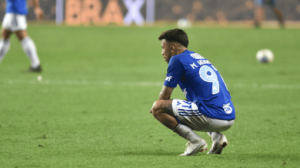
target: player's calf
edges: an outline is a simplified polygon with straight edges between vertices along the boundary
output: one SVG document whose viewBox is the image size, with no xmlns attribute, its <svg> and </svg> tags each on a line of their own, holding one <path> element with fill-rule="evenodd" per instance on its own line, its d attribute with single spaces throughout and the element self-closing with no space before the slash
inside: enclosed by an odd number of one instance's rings
<svg viewBox="0 0 300 168">
<path fill-rule="evenodd" d="M 195 155 L 199 152 L 203 152 L 203 151 L 207 150 L 207 144 L 205 140 L 203 139 L 197 134 L 189 127 L 185 125 L 179 124 L 178 124 L 174 131 L 175 132 L 180 136 L 188 141 L 186 145 L 186 149 L 183 154 L 179 155 L 182 156 L 188 156 Z"/>
<path fill-rule="evenodd" d="M 10 47 L 10 41 L 7 39 L 1 39 L 0 42 L 0 63 L 8 51 Z"/>
</svg>

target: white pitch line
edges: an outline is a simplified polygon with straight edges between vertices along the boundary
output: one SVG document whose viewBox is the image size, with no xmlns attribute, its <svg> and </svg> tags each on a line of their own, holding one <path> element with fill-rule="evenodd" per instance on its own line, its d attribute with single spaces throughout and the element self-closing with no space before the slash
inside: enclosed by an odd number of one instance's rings
<svg viewBox="0 0 300 168">
<path fill-rule="evenodd" d="M 91 81 L 81 80 L 83 81 L 77 80 L 44 80 L 40 81 L 34 80 L 5 80 L 7 81 L 2 80 L 2 83 L 11 84 L 32 84 L 51 85 L 103 85 L 110 86 L 114 85 L 127 86 L 162 86 L 163 84 L 163 82 L 148 82 L 144 81 L 140 82 L 122 82 L 104 81 Z"/>
<path fill-rule="evenodd" d="M 113 86 L 127 86 L 148 87 L 162 87 L 163 85 L 163 81 L 161 82 L 152 82 L 146 81 L 132 82 L 126 81 L 122 82 L 104 81 L 96 81 L 76 80 L 44 80 L 40 81 L 36 80 L 0 80 L 1 83 L 2 81 L 2 84 L 12 84 L 10 85 L 17 84 L 23 84 L 44 85 L 92 85 Z M 228 87 L 229 85 L 229 89 L 232 88 L 244 88 L 265 89 L 292 89 L 290 90 L 300 89 L 300 85 L 294 85 L 274 84 L 255 84 L 257 83 L 250 84 L 246 84 L 239 83 L 235 84 L 227 84 Z"/>
</svg>

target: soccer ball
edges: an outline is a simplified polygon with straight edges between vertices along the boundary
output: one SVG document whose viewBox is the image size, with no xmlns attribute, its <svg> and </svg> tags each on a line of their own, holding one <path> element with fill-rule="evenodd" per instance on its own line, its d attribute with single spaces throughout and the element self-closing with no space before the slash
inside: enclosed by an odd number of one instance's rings
<svg viewBox="0 0 300 168">
<path fill-rule="evenodd" d="M 256 55 L 257 62 L 258 61 L 262 63 L 269 63 L 273 61 L 274 60 L 274 56 L 272 51 L 268 49 L 261 49 L 263 50 L 259 50 Z"/>
</svg>

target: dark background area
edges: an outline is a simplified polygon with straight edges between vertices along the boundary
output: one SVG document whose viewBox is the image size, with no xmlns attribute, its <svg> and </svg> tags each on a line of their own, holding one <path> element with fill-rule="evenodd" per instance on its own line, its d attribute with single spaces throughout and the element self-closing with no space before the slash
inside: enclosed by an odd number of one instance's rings
<svg viewBox="0 0 300 168">
<path fill-rule="evenodd" d="M 155 15 L 155 20 L 177 20 L 181 18 L 188 18 L 194 21 L 202 20 L 209 21 L 231 21 L 252 20 L 254 16 L 254 0 L 187 0 L 156 0 Z M 300 0 L 277 0 L 277 7 L 283 12 L 285 20 L 294 21 L 300 21 Z M 45 14 L 44 20 L 55 20 L 55 8 L 56 0 L 40 0 L 40 4 Z M 27 17 L 29 21 L 30 20 L 35 20 L 35 16 L 33 10 L 33 6 L 31 0 L 28 0 L 29 13 Z M 267 5 L 265 7 L 266 20 L 274 20 L 276 19 L 274 15 Z M 5 13 L 5 0 L 0 0 L 0 17 L 3 17 Z M 127 10 L 122 0 L 118 0 L 120 7 L 125 17 Z M 146 0 L 141 10 L 141 12 L 145 19 L 146 9 Z M 103 12 L 109 0 L 101 0 L 102 4 L 102 12 Z"/>
</svg>

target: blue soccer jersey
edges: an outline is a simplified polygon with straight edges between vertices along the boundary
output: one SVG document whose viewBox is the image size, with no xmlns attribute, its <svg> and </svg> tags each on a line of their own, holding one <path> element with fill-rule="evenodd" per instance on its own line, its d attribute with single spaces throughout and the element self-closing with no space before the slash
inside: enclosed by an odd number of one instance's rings
<svg viewBox="0 0 300 168">
<path fill-rule="evenodd" d="M 6 0 L 6 13 L 14 13 L 16 14 L 27 15 L 28 11 L 27 7 L 27 3 L 26 0 Z"/>
<path fill-rule="evenodd" d="M 206 59 L 198 54 L 188 50 L 185 50 L 184 52 L 178 55 L 171 57 L 168 67 L 167 75 L 165 80 L 164 85 L 170 87 L 175 88 L 178 84 L 188 100 L 197 104 L 199 110 L 202 114 L 211 118 L 219 119 L 224 120 L 231 120 L 235 119 L 235 110 L 231 98 L 230 94 L 224 81 L 222 77 L 216 68 Z"/>
</svg>

